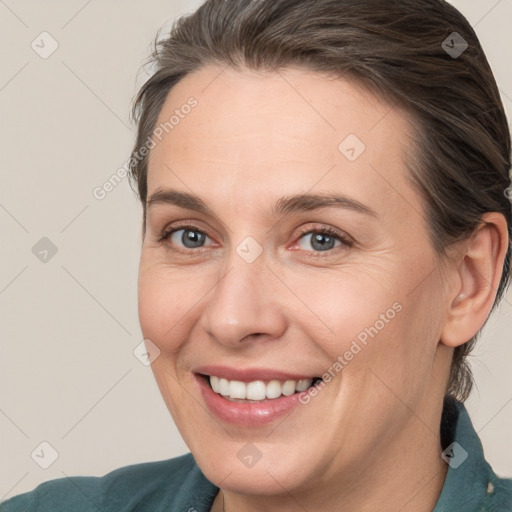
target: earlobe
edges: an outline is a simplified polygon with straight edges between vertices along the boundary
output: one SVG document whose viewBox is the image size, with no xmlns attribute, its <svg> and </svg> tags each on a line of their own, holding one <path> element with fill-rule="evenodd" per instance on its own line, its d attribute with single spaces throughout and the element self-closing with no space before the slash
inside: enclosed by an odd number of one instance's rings
<svg viewBox="0 0 512 512">
<path fill-rule="evenodd" d="M 453 290 L 452 299 L 440 340 L 444 345 L 455 347 L 463 344 L 472 338 L 484 324 L 493 306 L 498 288 L 502 275 L 504 262 L 509 244 L 506 218 L 501 214 L 493 212 L 483 215 L 481 223 L 470 239 L 464 242 L 464 248 L 458 268 L 457 288 Z"/>
</svg>

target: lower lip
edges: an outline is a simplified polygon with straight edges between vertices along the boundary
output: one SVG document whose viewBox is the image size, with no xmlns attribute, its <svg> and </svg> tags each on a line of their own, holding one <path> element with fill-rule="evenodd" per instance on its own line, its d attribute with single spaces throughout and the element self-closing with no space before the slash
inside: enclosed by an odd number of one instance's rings
<svg viewBox="0 0 512 512">
<path fill-rule="evenodd" d="M 286 416 L 295 408 L 300 405 L 299 398 L 299 392 L 289 396 L 283 396 L 258 403 L 251 403 L 233 402 L 224 398 L 212 390 L 207 380 L 204 376 L 196 375 L 203 398 L 208 408 L 218 419 L 231 424 L 248 427 L 256 427 L 266 425 Z"/>
</svg>

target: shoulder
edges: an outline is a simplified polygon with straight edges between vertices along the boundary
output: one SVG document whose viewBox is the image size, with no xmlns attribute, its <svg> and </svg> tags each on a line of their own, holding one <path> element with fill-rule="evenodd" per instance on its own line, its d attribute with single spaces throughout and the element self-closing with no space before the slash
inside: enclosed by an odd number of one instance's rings
<svg viewBox="0 0 512 512">
<path fill-rule="evenodd" d="M 491 484 L 488 488 L 488 495 L 487 510 L 490 512 L 499 512 L 512 511 L 512 479 L 506 479 L 498 478 L 493 474 L 494 478 L 491 482 Z"/>
<path fill-rule="evenodd" d="M 0 512 L 61 512 L 72 510 L 76 512 L 141 512 L 145 510 L 159 511 L 170 510 L 209 510 L 205 506 L 211 503 L 217 491 L 216 487 L 204 477 L 190 453 L 173 459 L 132 465 L 117 469 L 101 477 L 92 477 L 76 476 L 56 479 L 43 483 L 32 491 L 14 497 L 0 505 Z"/>
<path fill-rule="evenodd" d="M 451 400 L 445 402 L 441 427 L 441 436 L 443 440 L 443 458 L 449 465 L 444 485 L 434 512 L 512 512 L 512 480 L 498 477 L 485 459 L 483 447 L 480 439 L 463 404 Z"/>
</svg>

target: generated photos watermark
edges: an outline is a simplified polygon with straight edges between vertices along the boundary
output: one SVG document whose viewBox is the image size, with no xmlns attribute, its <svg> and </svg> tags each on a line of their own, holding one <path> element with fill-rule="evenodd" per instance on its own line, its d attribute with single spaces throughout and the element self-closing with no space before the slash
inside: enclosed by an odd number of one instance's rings
<svg viewBox="0 0 512 512">
<path fill-rule="evenodd" d="M 197 107 L 198 103 L 196 98 L 190 97 L 185 104 L 175 110 L 173 115 L 165 122 L 160 124 L 153 130 L 152 135 L 147 137 L 146 141 L 142 145 L 127 161 L 100 186 L 97 186 L 91 191 L 94 198 L 101 201 L 118 186 L 129 173 L 130 169 L 134 167 L 149 155 L 150 150 L 154 149 L 163 138 L 164 134 L 168 134 L 180 124 L 192 110 Z"/>
<path fill-rule="evenodd" d="M 300 393 L 298 399 L 301 404 L 306 405 L 311 401 L 311 398 L 317 396 L 319 392 L 341 372 L 368 344 L 370 340 L 374 338 L 402 311 L 403 307 L 401 303 L 396 302 L 383 313 L 380 314 L 378 319 L 370 326 L 363 329 L 352 341 L 349 348 L 343 354 L 338 356 L 331 366 L 327 369 L 316 383 L 307 390 Z"/>
</svg>

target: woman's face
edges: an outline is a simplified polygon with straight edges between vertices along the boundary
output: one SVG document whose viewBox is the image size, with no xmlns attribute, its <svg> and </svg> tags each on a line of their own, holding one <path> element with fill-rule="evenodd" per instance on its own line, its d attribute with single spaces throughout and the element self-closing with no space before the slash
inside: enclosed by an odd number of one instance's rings
<svg viewBox="0 0 512 512">
<path fill-rule="evenodd" d="M 296 69 L 267 74 L 211 67 L 189 74 L 172 89 L 162 109 L 155 134 L 149 159 L 147 220 L 139 273 L 139 313 L 143 335 L 161 352 L 151 365 L 162 395 L 182 435 L 205 475 L 217 485 L 237 492 L 273 494 L 319 486 L 331 480 L 382 472 L 382 461 L 401 463 L 405 442 L 429 443 L 438 439 L 436 420 L 450 362 L 439 342 L 448 300 L 440 269 L 429 240 L 422 202 L 406 177 L 405 150 L 410 145 L 406 116 L 350 82 Z M 323 375 L 324 379 L 305 392 L 299 392 Z"/>
</svg>

